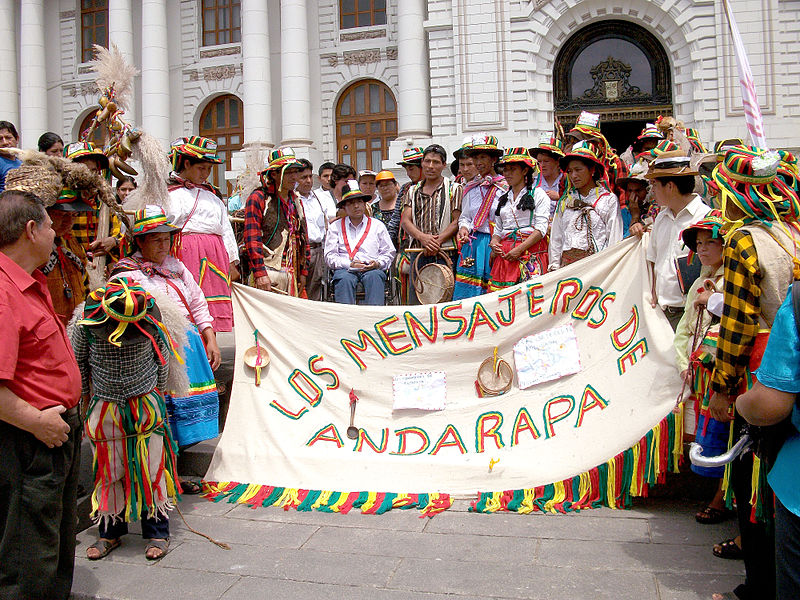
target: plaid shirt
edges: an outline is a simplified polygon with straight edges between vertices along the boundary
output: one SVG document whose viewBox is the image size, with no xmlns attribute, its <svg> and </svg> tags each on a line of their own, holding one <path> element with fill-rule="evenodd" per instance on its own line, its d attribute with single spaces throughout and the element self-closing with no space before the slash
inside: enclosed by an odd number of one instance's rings
<svg viewBox="0 0 800 600">
<path fill-rule="evenodd" d="M 72 230 L 73 237 L 88 253 L 90 244 L 96 240 L 99 221 L 99 214 L 100 210 L 99 203 L 95 198 L 88 198 L 82 195 L 82 200 L 91 206 L 93 210 L 85 212 L 76 213 Z M 115 214 L 111 212 L 110 217 L 110 236 L 116 238 L 118 242 L 122 240 L 122 234 L 119 220 Z M 111 253 L 111 257 L 115 262 L 119 257 L 118 249 L 113 249 Z"/>
<path fill-rule="evenodd" d="M 270 246 L 272 241 L 280 238 L 282 232 L 288 228 L 289 238 L 283 251 L 282 266 L 288 267 L 289 253 L 293 249 L 293 255 L 298 262 L 295 266 L 296 276 L 308 276 L 311 257 L 307 241 L 305 221 L 297 210 L 294 193 L 290 192 L 289 201 L 282 201 L 272 186 L 268 188 L 259 187 L 251 193 L 246 202 L 243 238 L 250 264 L 250 268 L 254 279 L 268 274 L 264 261 L 264 245 Z M 267 214 L 268 207 L 273 214 Z M 269 222 L 270 226 L 265 226 Z"/>
<path fill-rule="evenodd" d="M 165 343 L 159 337 L 154 336 L 161 354 L 165 360 L 165 364 L 161 365 L 150 340 L 142 337 L 131 343 L 125 343 L 120 347 L 113 345 L 106 339 L 96 336 L 87 325 L 78 325 L 71 334 L 71 340 L 76 359 L 82 376 L 82 395 L 92 394 L 102 400 L 123 404 L 129 399 L 151 392 L 156 388 L 165 391 L 169 370 L 170 355 Z"/>
<path fill-rule="evenodd" d="M 760 288 L 761 274 L 754 242 L 750 233 L 740 230 L 733 233 L 724 250 L 724 306 L 719 335 L 715 367 L 712 376 L 712 387 L 714 391 L 736 396 L 741 381 L 747 371 L 751 352 L 759 329 L 760 305 Z"/>
</svg>

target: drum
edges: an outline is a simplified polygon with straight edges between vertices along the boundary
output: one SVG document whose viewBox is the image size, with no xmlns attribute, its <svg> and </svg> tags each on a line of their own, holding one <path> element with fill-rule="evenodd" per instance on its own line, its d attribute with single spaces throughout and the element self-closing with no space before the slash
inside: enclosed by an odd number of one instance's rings
<svg viewBox="0 0 800 600">
<path fill-rule="evenodd" d="M 454 287 L 454 278 L 452 261 L 446 253 L 440 251 L 438 255 L 444 258 L 446 264 L 434 263 L 429 263 L 419 268 L 419 261 L 423 253 L 418 253 L 413 262 L 413 284 L 418 298 L 421 304 L 434 304 L 451 300 Z"/>
</svg>

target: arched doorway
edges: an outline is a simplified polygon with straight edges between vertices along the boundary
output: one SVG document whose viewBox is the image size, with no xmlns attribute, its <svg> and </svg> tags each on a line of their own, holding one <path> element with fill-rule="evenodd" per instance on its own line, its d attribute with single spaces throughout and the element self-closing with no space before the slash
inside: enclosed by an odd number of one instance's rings
<svg viewBox="0 0 800 600">
<path fill-rule="evenodd" d="M 225 161 L 213 168 L 209 180 L 221 189 L 224 194 L 228 195 L 232 193 L 233 184 L 225 181 L 225 170 L 231 170 L 231 157 L 233 153 L 242 149 L 244 132 L 243 123 L 243 102 L 233 94 L 227 94 L 216 98 L 208 104 L 201 114 L 200 120 L 199 135 L 215 140 L 218 146 L 218 155 Z"/>
<path fill-rule="evenodd" d="M 376 80 L 364 80 L 349 86 L 343 93 L 336 106 L 337 150 L 338 161 L 351 165 L 358 171 L 366 169 L 380 171 L 383 160 L 388 157 L 389 143 L 397 136 L 397 114 L 395 98 L 387 86 Z"/>
<path fill-rule="evenodd" d="M 668 56 L 659 41 L 646 29 L 632 22 L 619 20 L 606 20 L 589 25 L 570 37 L 558 53 L 554 70 L 554 101 L 556 114 L 566 130 L 574 124 L 581 109 L 601 114 L 601 130 L 614 148 L 623 151 L 639 133 L 647 121 L 651 122 L 659 115 L 673 115 L 670 66 Z"/>
<path fill-rule="evenodd" d="M 105 143 L 106 129 L 104 124 L 100 124 L 100 126 L 95 129 L 90 137 L 86 140 L 92 143 L 97 147 L 102 149 Z M 82 121 L 78 131 L 78 137 L 82 136 L 90 127 L 96 112 L 95 110 L 91 110 Z"/>
</svg>

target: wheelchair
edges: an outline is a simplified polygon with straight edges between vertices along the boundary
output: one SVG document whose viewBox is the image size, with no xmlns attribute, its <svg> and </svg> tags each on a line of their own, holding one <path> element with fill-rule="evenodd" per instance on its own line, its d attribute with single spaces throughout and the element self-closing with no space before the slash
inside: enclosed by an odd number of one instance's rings
<svg viewBox="0 0 800 600">
<path fill-rule="evenodd" d="M 385 271 L 386 275 L 384 294 L 384 305 L 400 305 L 400 283 L 399 274 L 396 268 L 396 261 L 393 261 L 389 269 Z M 322 283 L 323 289 L 323 298 L 328 302 L 335 302 L 335 295 L 333 277 L 333 271 L 330 269 L 326 269 L 326 275 L 323 279 Z M 356 304 L 363 305 L 365 297 L 363 284 L 359 281 L 356 286 Z"/>
</svg>

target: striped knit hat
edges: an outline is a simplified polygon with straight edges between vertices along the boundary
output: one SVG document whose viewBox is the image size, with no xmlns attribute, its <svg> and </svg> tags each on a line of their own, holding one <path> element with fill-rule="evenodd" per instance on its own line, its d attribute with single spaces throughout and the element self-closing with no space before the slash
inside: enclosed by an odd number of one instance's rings
<svg viewBox="0 0 800 600">
<path fill-rule="evenodd" d="M 687 128 L 685 131 L 687 140 L 688 140 L 692 148 L 692 151 L 696 153 L 707 153 L 707 150 L 702 141 L 699 134 L 699 130 L 692 128 Z"/>
<path fill-rule="evenodd" d="M 173 170 L 178 170 L 180 157 L 187 157 L 206 162 L 217 164 L 224 162 L 217 154 L 217 143 L 211 139 L 199 136 L 193 136 L 189 137 L 183 137 L 172 142 L 169 155 L 172 165 Z"/>
<path fill-rule="evenodd" d="M 396 163 L 401 166 L 407 165 L 408 166 L 420 166 L 423 158 L 423 147 L 411 147 L 403 150 L 402 157 L 403 155 L 402 161 Z"/>
<path fill-rule="evenodd" d="M 531 156 L 526 148 L 522 147 L 513 148 L 507 149 L 502 157 L 499 161 L 500 164 L 519 163 L 523 163 L 535 171 L 538 171 L 538 165 L 535 159 Z"/>
</svg>

